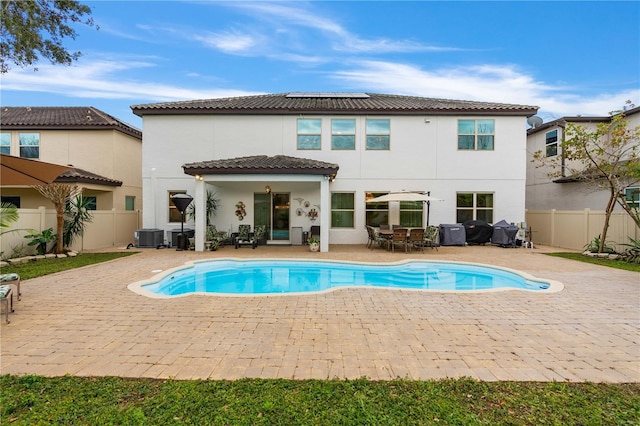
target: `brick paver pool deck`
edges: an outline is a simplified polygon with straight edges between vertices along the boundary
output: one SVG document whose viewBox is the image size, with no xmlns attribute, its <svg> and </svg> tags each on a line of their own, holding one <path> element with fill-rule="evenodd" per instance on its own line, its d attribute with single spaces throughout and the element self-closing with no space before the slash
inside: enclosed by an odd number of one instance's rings
<svg viewBox="0 0 640 426">
<path fill-rule="evenodd" d="M 228 247 L 209 253 L 179 252 L 169 249 L 141 249 L 141 253 L 119 260 L 23 281 L 21 302 L 16 301 L 10 324 L 1 324 L 1 374 L 17 374 L 144 377 L 186 379 L 291 378 L 298 379 L 319 378 L 424 379 L 469 376 L 480 380 L 640 382 L 640 274 L 551 257 L 543 254 L 551 248 L 511 249 L 490 246 L 448 247 L 409 254 L 367 249 L 363 246 L 332 246 L 329 253 L 309 253 L 305 246 L 289 247 L 261 246 L 256 249 Z M 445 293 L 353 288 L 300 296 L 230 297 L 195 295 L 170 299 L 153 299 L 131 292 L 126 285 L 155 275 L 154 270 L 173 268 L 189 260 L 223 257 L 314 258 L 379 262 L 396 261 L 406 258 L 479 262 L 521 270 L 539 277 L 562 281 L 566 288 L 554 294 L 517 291 L 474 293 Z"/>
</svg>

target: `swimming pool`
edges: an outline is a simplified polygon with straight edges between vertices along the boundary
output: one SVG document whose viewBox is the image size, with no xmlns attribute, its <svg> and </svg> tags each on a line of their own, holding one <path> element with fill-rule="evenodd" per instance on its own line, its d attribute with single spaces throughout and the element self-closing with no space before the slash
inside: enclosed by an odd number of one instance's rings
<svg viewBox="0 0 640 426">
<path fill-rule="evenodd" d="M 244 296 L 307 294 L 349 287 L 365 287 L 429 291 L 482 291 L 516 289 L 530 291 L 560 291 L 563 284 L 548 280 L 541 280 L 518 271 L 471 263 L 419 261 L 408 261 L 382 264 L 329 261 L 289 260 L 276 259 L 260 260 L 222 259 L 193 262 L 186 266 L 163 272 L 148 280 L 132 284 L 128 287 L 133 291 L 151 297 L 168 297 L 201 294 Z"/>
</svg>

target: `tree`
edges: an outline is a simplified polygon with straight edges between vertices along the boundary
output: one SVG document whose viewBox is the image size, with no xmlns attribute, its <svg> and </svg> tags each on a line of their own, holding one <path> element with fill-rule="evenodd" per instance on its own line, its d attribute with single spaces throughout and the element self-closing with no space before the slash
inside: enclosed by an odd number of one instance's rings
<svg viewBox="0 0 640 426">
<path fill-rule="evenodd" d="M 534 159 L 538 164 L 551 166 L 549 177 L 557 177 L 564 172 L 563 176 L 570 176 L 575 180 L 584 182 L 595 190 L 608 190 L 609 196 L 605 210 L 605 219 L 600 237 L 598 252 L 601 253 L 605 247 L 607 232 L 611 215 L 617 204 L 632 217 L 636 225 L 640 228 L 640 218 L 634 208 L 630 207 L 625 192 L 626 188 L 640 183 L 640 126 L 630 129 L 623 110 L 615 113 L 609 121 L 599 123 L 594 131 L 574 123 L 568 123 L 566 127 L 566 139 L 560 143 L 561 156 L 545 159 L 545 152 L 539 151 L 534 154 Z"/>
<path fill-rule="evenodd" d="M 90 198 L 86 198 L 81 195 L 78 195 L 65 205 L 64 222 L 63 246 L 69 248 L 77 236 L 82 236 L 86 227 L 86 224 L 92 221 L 93 217 L 87 207 L 93 202 Z"/>
<path fill-rule="evenodd" d="M 12 223 L 18 221 L 19 217 L 18 210 L 13 204 L 4 202 L 0 204 L 0 235 L 7 233 L 5 229 L 10 227 Z"/>
<path fill-rule="evenodd" d="M 2 4 L 0 32 L 0 73 L 5 74 L 13 64 L 23 68 L 33 66 L 41 57 L 47 59 L 53 64 L 60 64 L 69 65 L 80 57 L 80 52 L 69 52 L 62 44 L 65 38 L 75 39 L 77 34 L 71 25 L 80 23 L 91 27 L 95 25 L 90 17 L 91 8 L 74 0 L 2 0 Z"/>
<path fill-rule="evenodd" d="M 63 253 L 64 214 L 65 209 L 65 205 L 80 194 L 81 190 L 78 186 L 74 185 L 54 182 L 46 185 L 39 185 L 32 187 L 35 189 L 48 199 L 53 202 L 56 211 L 57 229 L 57 234 L 56 253 Z"/>
</svg>

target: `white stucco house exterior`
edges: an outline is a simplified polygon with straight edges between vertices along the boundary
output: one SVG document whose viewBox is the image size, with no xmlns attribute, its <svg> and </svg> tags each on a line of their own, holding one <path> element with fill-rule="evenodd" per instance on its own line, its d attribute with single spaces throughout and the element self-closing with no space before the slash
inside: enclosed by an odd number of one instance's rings
<svg viewBox="0 0 640 426">
<path fill-rule="evenodd" d="M 568 123 L 579 125 L 591 131 L 595 131 L 599 123 L 611 122 L 611 116 L 566 116 L 540 125 L 527 131 L 527 167 L 526 206 L 527 210 L 581 210 L 586 209 L 605 210 L 609 196 L 609 192 L 607 188 L 600 190 L 588 185 L 561 169 L 553 169 L 548 166 L 540 167 L 538 163 L 534 161 L 534 154 L 539 151 L 544 153 L 550 160 L 554 157 L 561 158 L 563 154 L 561 144 L 566 136 L 566 127 Z M 640 107 L 636 107 L 624 112 L 629 129 L 640 126 Z M 640 187 L 635 185 L 627 188 L 625 192 L 638 204 Z M 559 171 L 561 175 L 557 177 L 549 177 L 549 172 Z"/>
<path fill-rule="evenodd" d="M 136 105 L 130 107 L 143 121 L 143 227 L 168 230 L 180 227 L 180 219 L 169 199 L 174 193 L 186 193 L 194 197 L 197 221 L 186 224 L 195 229 L 195 250 L 204 249 L 205 221 L 204 213 L 205 193 L 211 190 L 220 201 L 213 223 L 222 231 L 237 231 L 238 225 L 267 226 L 267 244 L 297 244 L 301 232 L 308 232 L 311 226 L 319 226 L 321 251 L 327 251 L 330 244 L 364 243 L 367 239 L 366 225 L 394 224 L 425 227 L 428 219 L 430 225 L 458 223 L 470 219 L 480 219 L 492 223 L 504 219 L 510 222 L 524 221 L 527 149 L 526 118 L 538 112 L 535 106 L 365 93 L 293 93 Z M 424 203 L 367 203 L 374 196 L 397 191 L 414 191 L 426 193 L 443 201 L 431 201 L 429 209 Z"/>
</svg>

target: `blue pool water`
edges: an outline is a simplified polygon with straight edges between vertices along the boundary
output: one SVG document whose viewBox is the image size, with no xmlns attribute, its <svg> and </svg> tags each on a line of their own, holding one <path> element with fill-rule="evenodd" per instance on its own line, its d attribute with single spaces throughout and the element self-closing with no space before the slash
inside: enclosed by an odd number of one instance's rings
<svg viewBox="0 0 640 426">
<path fill-rule="evenodd" d="M 278 260 L 212 260 L 195 264 L 169 273 L 157 281 L 140 286 L 143 290 L 162 296 L 174 296 L 192 293 L 206 293 L 240 295 L 258 295 L 318 292 L 343 287 L 370 287 L 421 290 L 454 291 L 508 289 L 517 289 L 538 291 L 549 289 L 550 283 L 543 281 L 537 281 L 507 270 L 474 264 L 415 261 L 390 264 L 366 264 L 329 261 Z"/>
</svg>

